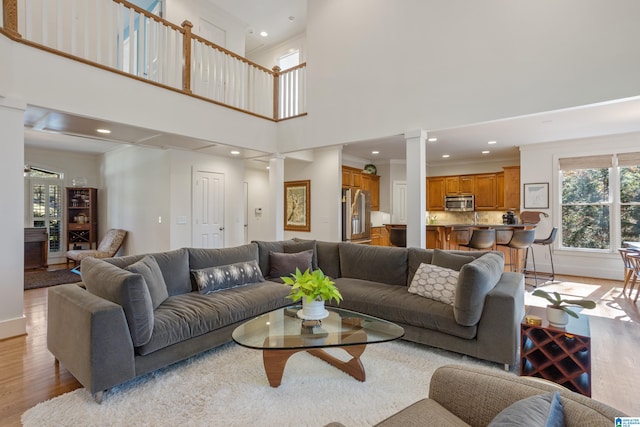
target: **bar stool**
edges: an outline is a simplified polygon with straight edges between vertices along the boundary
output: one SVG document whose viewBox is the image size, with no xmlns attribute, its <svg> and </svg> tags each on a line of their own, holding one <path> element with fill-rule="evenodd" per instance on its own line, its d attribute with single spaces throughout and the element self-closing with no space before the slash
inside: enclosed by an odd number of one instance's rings
<svg viewBox="0 0 640 427">
<path fill-rule="evenodd" d="M 551 267 L 551 273 L 546 273 L 542 272 L 540 273 L 536 272 L 534 255 L 533 248 L 531 248 L 532 257 L 533 259 L 534 271 L 526 270 L 526 266 L 528 261 L 528 256 L 529 250 L 528 248 L 525 255 L 525 259 L 524 264 L 525 268 L 524 273 L 526 278 L 531 278 L 531 273 L 534 273 L 535 286 L 537 287 L 537 278 L 546 279 L 546 281 L 555 281 L 555 274 L 553 256 L 552 248 L 551 247 L 556 237 L 558 229 L 557 227 L 553 227 L 548 237 L 543 239 L 535 239 L 532 244 L 540 245 L 548 247 L 550 259 Z"/>
<path fill-rule="evenodd" d="M 471 234 L 470 240 L 466 243 L 460 243 L 459 246 L 463 246 L 468 248 L 468 250 L 474 249 L 478 250 L 482 250 L 493 249 L 496 241 L 496 233 L 495 229 L 489 228 L 491 229 L 474 229 Z"/>
<path fill-rule="evenodd" d="M 637 253 L 638 252 L 627 248 L 619 248 L 619 252 L 621 256 L 623 262 L 624 270 L 624 285 L 622 291 L 623 295 L 632 277 L 634 278 L 634 286 L 636 277 L 635 279 L 633 260 L 629 258 L 629 255 Z M 634 287 L 630 287 L 629 296 L 633 288 Z"/>
<path fill-rule="evenodd" d="M 527 250 L 535 240 L 535 229 L 531 229 L 527 230 L 523 229 L 515 229 L 510 240 L 507 244 L 499 244 L 509 248 L 510 261 L 508 265 L 510 265 L 510 270 L 515 272 L 516 270 L 517 262 L 515 262 L 516 258 L 514 258 L 514 249 L 517 256 L 519 250 Z M 534 277 L 535 275 L 535 258 L 533 262 L 534 268 Z M 520 270 L 524 272 L 524 267 Z M 537 278 L 536 280 L 536 287 L 537 285 Z"/>
<path fill-rule="evenodd" d="M 389 236 L 392 246 L 401 247 L 406 247 L 406 228 L 390 228 L 390 232 Z"/>
</svg>

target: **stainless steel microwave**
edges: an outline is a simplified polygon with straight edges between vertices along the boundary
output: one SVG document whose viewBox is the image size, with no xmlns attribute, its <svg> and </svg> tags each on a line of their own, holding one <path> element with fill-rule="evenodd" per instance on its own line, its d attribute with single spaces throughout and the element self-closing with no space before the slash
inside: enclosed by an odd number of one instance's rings
<svg viewBox="0 0 640 427">
<path fill-rule="evenodd" d="M 474 211 L 474 195 L 451 195 L 449 196 L 445 196 L 445 204 L 444 202 L 445 211 L 454 211 L 459 212 Z"/>
</svg>

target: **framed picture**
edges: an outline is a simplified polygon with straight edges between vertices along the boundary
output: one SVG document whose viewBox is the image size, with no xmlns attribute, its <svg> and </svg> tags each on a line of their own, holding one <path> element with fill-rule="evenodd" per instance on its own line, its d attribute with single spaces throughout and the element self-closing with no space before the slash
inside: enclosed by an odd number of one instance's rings
<svg viewBox="0 0 640 427">
<path fill-rule="evenodd" d="M 284 202 L 285 203 L 284 210 L 285 215 L 284 230 L 310 232 L 310 180 L 304 181 L 290 181 L 284 183 L 284 189 L 285 193 Z"/>
<path fill-rule="evenodd" d="M 549 209 L 549 183 L 528 183 L 524 185 L 524 209 Z"/>
</svg>

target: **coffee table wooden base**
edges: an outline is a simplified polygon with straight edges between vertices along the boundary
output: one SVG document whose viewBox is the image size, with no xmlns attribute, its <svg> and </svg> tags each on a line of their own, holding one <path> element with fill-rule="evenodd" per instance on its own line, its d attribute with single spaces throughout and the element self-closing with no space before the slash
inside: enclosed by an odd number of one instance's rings
<svg viewBox="0 0 640 427">
<path fill-rule="evenodd" d="M 364 367 L 361 362 L 360 357 L 364 352 L 366 348 L 366 344 L 361 344 L 334 348 L 340 348 L 347 352 L 352 358 L 345 362 L 335 357 L 321 349 L 291 349 L 263 350 L 263 362 L 268 380 L 271 387 L 278 387 L 281 383 L 284 369 L 288 359 L 294 354 L 305 351 L 312 355 L 321 359 L 348 374 L 358 380 L 364 382 L 366 378 Z"/>
</svg>

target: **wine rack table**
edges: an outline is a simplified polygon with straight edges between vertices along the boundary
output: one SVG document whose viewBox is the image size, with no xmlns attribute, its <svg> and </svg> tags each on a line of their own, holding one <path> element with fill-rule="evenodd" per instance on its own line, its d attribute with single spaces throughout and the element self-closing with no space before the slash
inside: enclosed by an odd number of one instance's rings
<svg viewBox="0 0 640 427">
<path fill-rule="evenodd" d="M 546 319 L 545 308 L 531 307 L 527 311 L 527 315 L 534 315 L 542 318 L 542 325 L 528 325 L 525 319 L 521 324 L 521 336 L 520 375 L 538 377 L 557 383 L 571 390 L 591 397 L 591 343 L 588 317 L 581 313 L 578 319 L 571 317 L 567 326 L 563 329 L 549 325 Z"/>
</svg>

